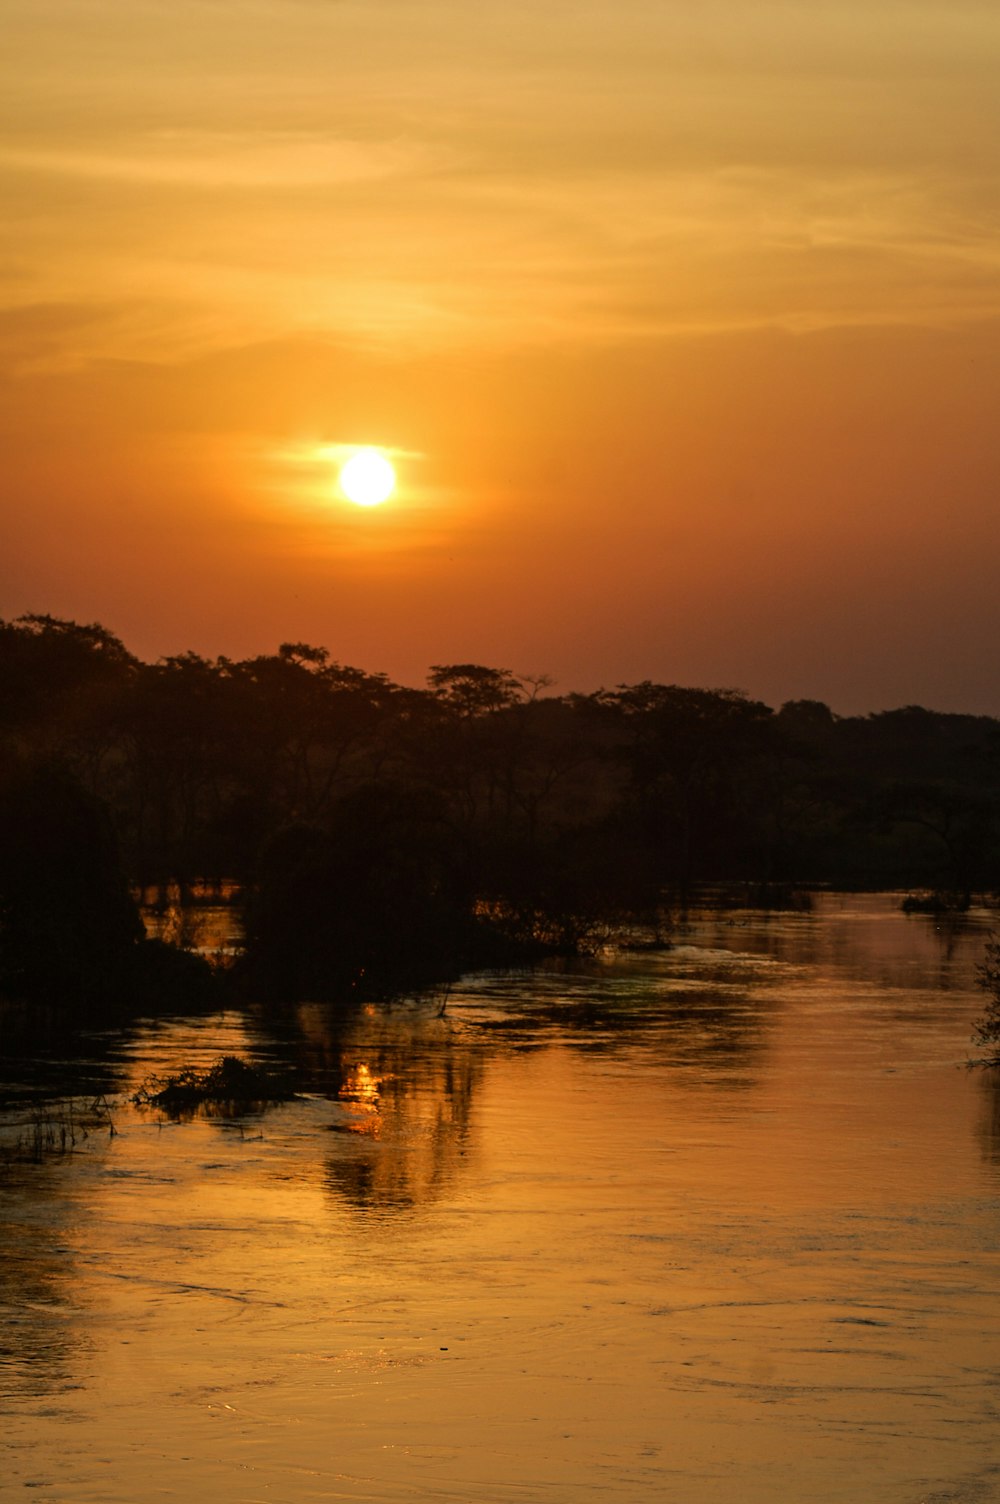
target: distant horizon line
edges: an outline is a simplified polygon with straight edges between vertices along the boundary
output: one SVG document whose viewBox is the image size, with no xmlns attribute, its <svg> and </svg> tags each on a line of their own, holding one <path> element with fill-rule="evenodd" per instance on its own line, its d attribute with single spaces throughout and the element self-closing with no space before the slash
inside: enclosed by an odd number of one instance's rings
<svg viewBox="0 0 1000 1504">
<path fill-rule="evenodd" d="M 531 699 L 560 701 L 573 697 L 586 699 L 644 685 L 719 695 L 733 695 L 764 706 L 776 716 L 787 706 L 812 705 L 826 709 L 837 721 L 860 720 L 912 711 L 935 716 L 1000 722 L 1000 713 L 974 710 L 943 710 L 912 700 L 867 711 L 839 712 L 827 701 L 814 696 L 793 695 L 776 705 L 734 684 L 687 683 L 645 676 L 630 680 L 617 680 L 592 690 L 556 689 L 558 681 L 544 673 L 524 673 L 499 664 L 485 663 L 469 658 L 458 658 L 428 666 L 422 684 L 391 677 L 386 670 L 364 668 L 336 657 L 326 645 L 288 638 L 271 651 L 253 652 L 241 657 L 220 652 L 211 657 L 191 647 L 146 658 L 131 650 L 123 637 L 99 620 L 85 622 L 48 612 L 26 611 L 11 617 L 0 616 L 0 630 L 34 627 L 39 637 L 47 628 L 99 635 L 119 646 L 130 659 L 145 667 L 153 667 L 190 656 L 213 666 L 224 664 L 237 665 L 270 658 L 293 658 L 297 648 L 321 657 L 322 666 L 360 674 L 368 678 L 382 680 L 394 688 L 428 691 L 432 674 L 439 669 L 481 669 L 507 676 L 522 686 L 537 686 Z"/>
</svg>

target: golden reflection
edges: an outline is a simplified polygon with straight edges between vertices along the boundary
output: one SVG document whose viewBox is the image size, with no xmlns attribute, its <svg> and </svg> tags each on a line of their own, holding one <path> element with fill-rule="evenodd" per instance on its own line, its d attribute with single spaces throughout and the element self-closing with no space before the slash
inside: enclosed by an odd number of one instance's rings
<svg viewBox="0 0 1000 1504">
<path fill-rule="evenodd" d="M 384 1073 L 378 1106 L 370 1110 L 368 1124 L 358 1122 L 351 1137 L 340 1136 L 336 1153 L 327 1159 L 327 1182 L 331 1189 L 360 1211 L 384 1213 L 412 1209 L 433 1201 L 447 1192 L 471 1150 L 471 1108 L 483 1068 L 481 1055 L 452 1040 L 441 1053 L 422 1053 L 413 1070 L 405 1071 L 405 1055 L 398 1058 L 401 1070 Z M 354 1111 L 363 1111 L 360 1103 L 349 1104 Z"/>
<path fill-rule="evenodd" d="M 359 1062 L 346 1076 L 338 1093 L 341 1100 L 357 1102 L 365 1105 L 376 1106 L 379 1099 L 379 1087 L 384 1077 L 374 1075 L 368 1065 Z"/>
<path fill-rule="evenodd" d="M 178 948 L 195 951 L 214 964 L 229 965 L 243 940 L 238 911 L 239 889 L 233 882 L 211 884 L 201 880 L 183 886 L 176 882 L 139 888 L 135 895 L 139 903 L 147 935 Z"/>
<path fill-rule="evenodd" d="M 314 1080 L 329 1079 L 328 1093 L 340 1103 L 344 1116 L 335 1124 L 325 1172 L 329 1188 L 358 1210 L 382 1213 L 410 1209 L 436 1199 L 450 1185 L 470 1149 L 472 1103 L 484 1069 L 481 1053 L 463 1040 L 435 1008 L 418 1004 L 393 1008 L 364 1007 L 348 1021 L 317 1004 L 304 1004 L 297 1011 L 301 1067 Z"/>
<path fill-rule="evenodd" d="M 362 1134 L 372 1138 L 380 1138 L 382 1125 L 379 1109 L 379 1088 L 384 1077 L 373 1073 L 366 1063 L 358 1063 L 345 1075 L 338 1093 L 338 1098 L 348 1106 L 353 1116 L 341 1126 L 347 1131 Z"/>
</svg>

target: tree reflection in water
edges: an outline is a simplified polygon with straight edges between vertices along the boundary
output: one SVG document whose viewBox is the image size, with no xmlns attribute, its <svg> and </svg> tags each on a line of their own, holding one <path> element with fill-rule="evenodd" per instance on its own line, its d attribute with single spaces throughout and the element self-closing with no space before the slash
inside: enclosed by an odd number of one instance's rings
<svg viewBox="0 0 1000 1504">
<path fill-rule="evenodd" d="M 981 1084 L 982 1108 L 978 1126 L 978 1130 L 983 1156 L 988 1163 L 1000 1169 L 1000 1068 L 987 1067 L 982 1069 Z"/>
<path fill-rule="evenodd" d="M 651 985 L 649 956 L 583 963 L 552 963 L 520 976 L 475 978 L 455 990 L 444 1015 L 434 1000 L 387 1006 L 369 1005 L 350 1016 L 317 1004 L 305 1004 L 266 1026 L 272 1038 L 277 1030 L 305 1088 L 336 1099 L 345 1111 L 331 1126 L 337 1141 L 325 1158 L 324 1183 L 353 1210 L 383 1213 L 411 1210 L 445 1195 L 475 1151 L 474 1101 L 490 1060 L 495 1054 L 563 1048 L 582 1053 L 647 1053 L 678 1068 L 678 1080 L 703 1085 L 707 1078 L 726 1091 L 752 1088 L 774 1018 L 770 969 L 757 963 L 736 970 L 721 957 L 714 967 L 676 953 L 663 958 L 660 985 Z"/>
<path fill-rule="evenodd" d="M 290 1071 L 298 1092 L 336 1104 L 332 1119 L 325 1121 L 324 1175 L 327 1183 L 352 1209 L 414 1207 L 437 1198 L 451 1182 L 470 1146 L 472 1104 L 486 1064 L 482 1036 L 441 1015 L 440 1000 L 431 996 L 390 1004 L 368 1004 L 349 1010 L 311 1001 L 291 1007 L 254 1009 L 246 1019 L 246 1046 L 253 1058 Z"/>
</svg>

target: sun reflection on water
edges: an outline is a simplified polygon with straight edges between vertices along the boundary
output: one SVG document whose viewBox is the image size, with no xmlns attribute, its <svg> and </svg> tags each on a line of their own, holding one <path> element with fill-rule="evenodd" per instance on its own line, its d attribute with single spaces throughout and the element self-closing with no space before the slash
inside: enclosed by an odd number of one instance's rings
<svg viewBox="0 0 1000 1504">
<path fill-rule="evenodd" d="M 341 1100 L 354 1102 L 375 1107 L 379 1100 L 379 1088 L 385 1077 L 374 1075 L 366 1063 L 358 1063 L 348 1072 L 338 1093 Z"/>
</svg>

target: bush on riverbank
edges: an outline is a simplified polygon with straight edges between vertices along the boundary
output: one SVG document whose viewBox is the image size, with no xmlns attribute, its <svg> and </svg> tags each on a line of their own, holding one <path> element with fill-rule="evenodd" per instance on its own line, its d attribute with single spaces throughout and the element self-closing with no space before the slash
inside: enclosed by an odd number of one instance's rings
<svg viewBox="0 0 1000 1504">
<path fill-rule="evenodd" d="M 147 938 L 121 862 L 116 833 L 107 807 L 60 767 L 19 768 L 0 783 L 0 996 L 42 1008 L 60 1008 L 77 1021 L 106 1012 L 200 1007 L 215 994 L 216 983 L 210 968 L 198 957 Z"/>
</svg>

